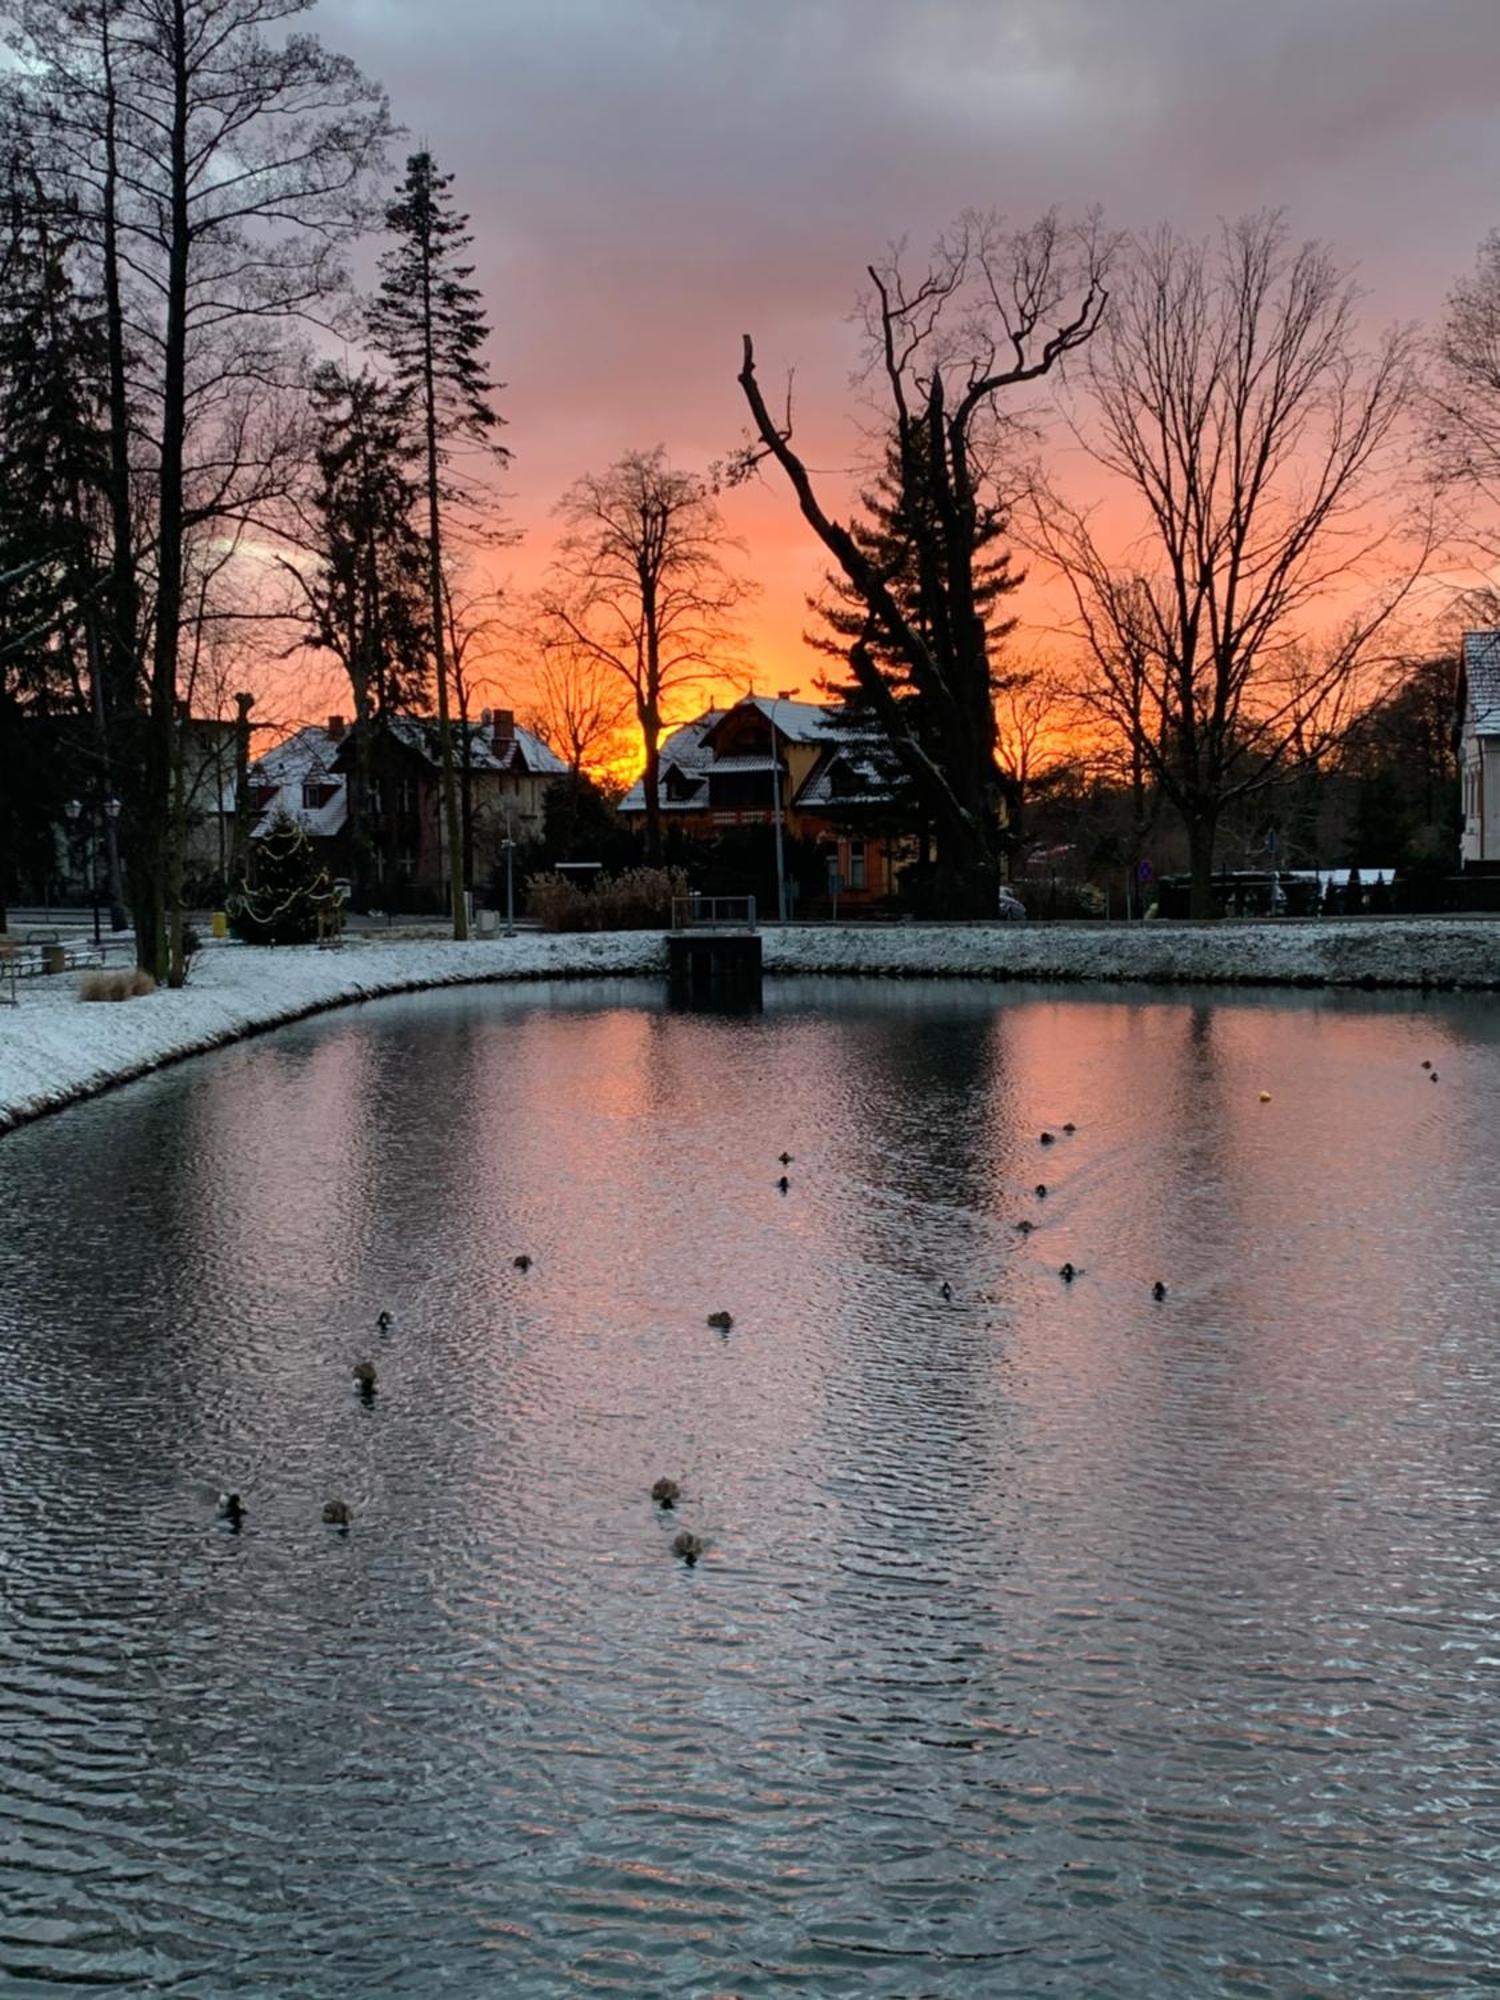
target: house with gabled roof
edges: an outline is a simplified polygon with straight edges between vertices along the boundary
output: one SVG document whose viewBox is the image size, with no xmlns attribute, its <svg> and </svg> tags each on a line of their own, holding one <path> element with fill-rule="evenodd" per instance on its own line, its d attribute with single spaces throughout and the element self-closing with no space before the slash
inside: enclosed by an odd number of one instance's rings
<svg viewBox="0 0 1500 2000">
<path fill-rule="evenodd" d="M 257 759 L 248 772 L 250 839 L 264 839 L 277 819 L 284 816 L 299 824 L 336 874 L 344 872 L 348 798 L 344 773 L 335 766 L 345 729 L 341 717 L 332 716 L 326 728 L 314 724 L 302 728 Z"/>
<path fill-rule="evenodd" d="M 1461 862 L 1465 870 L 1500 874 L 1500 630 L 1465 632 L 1463 640 L 1463 704 L 1460 720 L 1460 767 L 1462 807 Z"/>
<path fill-rule="evenodd" d="M 258 759 L 249 776 L 251 839 L 263 838 L 276 818 L 284 812 L 304 828 L 332 875 L 352 875 L 355 792 L 366 776 L 371 787 L 366 809 L 373 896 L 394 908 L 441 904 L 447 893 L 448 871 L 436 722 L 420 716 L 393 715 L 370 727 L 368 772 L 360 770 L 358 728 L 333 715 L 326 726 L 306 726 Z M 505 838 L 524 844 L 542 836 L 545 789 L 568 770 L 564 762 L 531 732 L 516 726 L 510 710 L 485 711 L 480 721 L 452 727 L 462 789 L 467 789 L 473 887 L 481 891 L 503 857 Z"/>
<path fill-rule="evenodd" d="M 816 840 L 827 855 L 829 890 L 851 905 L 872 902 L 894 894 L 896 870 L 913 857 L 910 839 L 889 829 L 892 785 L 871 745 L 860 737 L 839 707 L 750 694 L 727 708 L 713 708 L 673 732 L 661 744 L 659 798 L 663 827 L 678 826 L 693 837 L 710 838 L 734 828 L 773 824 L 779 811 L 786 837 Z M 644 784 L 639 779 L 622 799 L 618 812 L 632 825 L 644 824 Z"/>
</svg>

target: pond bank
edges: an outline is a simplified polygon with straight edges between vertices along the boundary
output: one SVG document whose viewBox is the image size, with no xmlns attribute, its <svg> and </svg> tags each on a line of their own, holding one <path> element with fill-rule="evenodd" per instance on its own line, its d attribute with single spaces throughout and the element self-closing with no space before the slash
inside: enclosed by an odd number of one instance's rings
<svg viewBox="0 0 1500 2000">
<path fill-rule="evenodd" d="M 0 1007 L 0 1131 L 195 1054 L 348 1002 L 427 987 L 494 980 L 655 976 L 665 971 L 664 942 L 658 932 L 600 935 L 529 935 L 457 945 L 440 938 L 396 942 L 352 941 L 341 950 L 205 948 L 187 988 L 122 1003 L 79 1004 L 75 977 L 62 975 L 19 982 L 19 1007 Z M 1500 990 L 1500 922 L 1482 919 L 1399 919 L 1358 922 L 1097 925 L 811 926 L 764 933 L 764 962 L 767 973 L 1167 984 L 1236 984 L 1461 990 Z"/>
</svg>

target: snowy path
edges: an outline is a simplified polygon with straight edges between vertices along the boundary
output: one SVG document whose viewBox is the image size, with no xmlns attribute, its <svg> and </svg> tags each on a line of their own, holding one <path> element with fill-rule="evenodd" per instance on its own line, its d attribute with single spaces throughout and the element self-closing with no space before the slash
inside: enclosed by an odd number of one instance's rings
<svg viewBox="0 0 1500 2000">
<path fill-rule="evenodd" d="M 568 936 L 531 935 L 458 945 L 446 940 L 348 943 L 343 950 L 205 948 L 187 988 L 120 1004 L 80 1004 L 73 974 L 21 981 L 18 1008 L 0 1006 L 0 1130 L 188 1055 L 343 1002 L 417 988 L 472 981 L 664 974 L 666 950 L 658 932 Z M 1411 920 L 1357 923 L 1146 925 L 1130 929 L 1081 925 L 810 927 L 763 934 L 767 972 L 1065 980 L 1500 988 L 1500 920 Z"/>
</svg>

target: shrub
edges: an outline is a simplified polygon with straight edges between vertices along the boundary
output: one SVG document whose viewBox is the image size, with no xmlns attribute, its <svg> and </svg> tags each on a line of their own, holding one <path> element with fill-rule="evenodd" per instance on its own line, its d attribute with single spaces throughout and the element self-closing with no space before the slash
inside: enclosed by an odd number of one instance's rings
<svg viewBox="0 0 1500 2000">
<path fill-rule="evenodd" d="M 79 998 L 85 1002 L 117 1002 L 147 995 L 155 991 L 155 981 L 149 973 L 139 968 L 133 968 L 126 970 L 99 970 L 86 973 L 80 983 Z"/>
<path fill-rule="evenodd" d="M 670 924 L 673 898 L 688 895 L 687 877 L 682 870 L 638 868 L 601 881 L 589 890 L 554 872 L 532 877 L 527 890 L 527 908 L 546 931 L 594 931 L 665 928 Z"/>
</svg>

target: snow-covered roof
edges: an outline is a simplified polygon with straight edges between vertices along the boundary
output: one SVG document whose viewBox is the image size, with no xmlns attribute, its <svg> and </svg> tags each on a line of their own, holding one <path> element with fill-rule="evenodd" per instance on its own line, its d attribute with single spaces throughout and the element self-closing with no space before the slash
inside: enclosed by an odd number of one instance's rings
<svg viewBox="0 0 1500 2000">
<path fill-rule="evenodd" d="M 785 762 L 779 757 L 774 760 L 769 756 L 726 756 L 714 758 L 708 769 L 709 777 L 732 773 L 740 774 L 755 773 L 769 775 L 778 770 L 785 771 Z"/>
<path fill-rule="evenodd" d="M 251 831 L 251 838 L 263 838 L 276 818 L 284 814 L 296 821 L 311 837 L 332 838 L 346 825 L 348 810 L 347 791 L 342 773 L 333 768 L 340 742 L 321 726 L 309 725 L 264 754 L 251 768 L 251 783 L 258 788 L 275 787 Z M 303 803 L 303 787 L 311 782 L 334 790 L 323 804 L 310 808 Z"/>
<path fill-rule="evenodd" d="M 707 803 L 703 797 L 667 799 L 664 788 L 668 770 L 674 768 L 689 776 L 702 777 L 715 761 L 704 740 L 726 711 L 711 708 L 702 715 L 672 732 L 660 745 L 659 772 L 663 787 L 660 802 L 670 811 L 702 809 Z M 624 813 L 645 811 L 644 781 L 642 777 L 636 780 L 621 800 L 617 810 Z"/>
<path fill-rule="evenodd" d="M 846 751 L 836 751 L 821 759 L 793 802 L 798 810 L 809 810 L 832 805 L 875 804 L 889 801 L 894 795 L 888 774 L 881 769 L 877 760 L 852 748 Z M 840 791 L 836 781 L 836 773 L 840 765 L 853 775 L 855 789 Z"/>
<path fill-rule="evenodd" d="M 568 765 L 532 732 L 520 726 L 513 726 L 511 737 L 496 746 L 492 721 L 482 720 L 469 723 L 470 768 L 515 774 L 530 773 L 552 776 L 566 775 Z M 420 717 L 394 716 L 387 720 L 392 734 L 434 764 L 438 760 L 436 723 Z M 455 737 L 460 725 L 453 724 Z"/>
<path fill-rule="evenodd" d="M 1463 653 L 1469 710 L 1473 716 L 1476 735 L 1500 737 L 1500 630 L 1465 632 L 1463 640 Z"/>
<path fill-rule="evenodd" d="M 777 733 L 794 741 L 821 741 L 837 733 L 837 711 L 815 703 L 780 699 L 752 694 L 743 698 L 735 707 L 754 707 L 773 722 Z"/>
<path fill-rule="evenodd" d="M 877 803 L 892 796 L 889 775 L 880 766 L 876 741 L 867 729 L 855 732 L 846 713 L 838 707 L 751 695 L 727 709 L 711 709 L 664 740 L 660 750 L 661 806 L 666 814 L 704 810 L 711 806 L 704 787 L 689 797 L 670 797 L 665 782 L 671 768 L 694 780 L 730 773 L 771 775 L 776 767 L 769 754 L 716 756 L 711 739 L 720 725 L 745 707 L 753 707 L 771 721 L 773 709 L 777 738 L 820 747 L 823 753 L 793 802 L 796 809 L 811 809 L 836 803 Z M 642 813 L 645 809 L 643 781 L 638 779 L 620 802 L 621 813 Z M 839 764 L 855 776 L 855 791 L 840 791 L 833 772 Z"/>
</svg>

